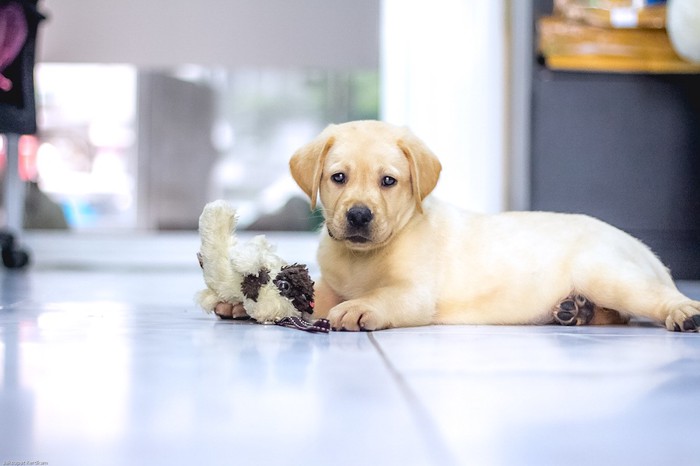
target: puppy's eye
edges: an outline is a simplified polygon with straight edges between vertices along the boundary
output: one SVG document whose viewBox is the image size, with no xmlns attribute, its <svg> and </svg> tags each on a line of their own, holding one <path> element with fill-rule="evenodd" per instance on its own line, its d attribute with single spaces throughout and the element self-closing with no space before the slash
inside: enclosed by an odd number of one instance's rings
<svg viewBox="0 0 700 466">
<path fill-rule="evenodd" d="M 381 183 L 383 187 L 391 187 L 395 185 L 396 185 L 397 181 L 396 179 L 390 176 L 384 176 L 382 179 Z"/>
<path fill-rule="evenodd" d="M 340 172 L 332 175 L 331 174 L 331 179 L 334 183 L 339 184 L 344 184 L 346 181 L 346 176 L 344 173 Z"/>
</svg>

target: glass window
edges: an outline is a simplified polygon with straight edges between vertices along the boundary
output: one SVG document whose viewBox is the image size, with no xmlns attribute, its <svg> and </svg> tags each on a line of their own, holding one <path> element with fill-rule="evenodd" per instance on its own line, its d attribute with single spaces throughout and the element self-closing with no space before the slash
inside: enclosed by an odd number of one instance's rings
<svg viewBox="0 0 700 466">
<path fill-rule="evenodd" d="M 37 65 L 36 84 L 38 95 L 39 133 L 36 148 L 33 180 L 49 202 L 60 207 L 71 230 L 157 229 L 194 229 L 204 202 L 217 198 L 229 199 L 238 207 L 242 226 L 257 229 L 312 229 L 317 221 L 309 216 L 307 201 L 288 174 L 287 163 L 294 150 L 312 138 L 329 122 L 379 118 L 378 73 L 374 70 L 334 71 L 323 70 L 225 69 L 187 65 L 171 69 L 140 69 L 129 65 L 45 64 Z"/>
</svg>

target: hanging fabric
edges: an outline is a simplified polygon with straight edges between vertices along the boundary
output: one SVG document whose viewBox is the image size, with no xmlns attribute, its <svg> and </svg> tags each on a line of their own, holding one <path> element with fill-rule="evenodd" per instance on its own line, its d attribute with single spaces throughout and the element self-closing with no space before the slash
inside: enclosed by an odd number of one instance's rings
<svg viewBox="0 0 700 466">
<path fill-rule="evenodd" d="M 22 49 L 27 37 L 28 31 L 27 21 L 23 7 L 14 0 L 8 3 L 0 6 L 0 91 L 6 92 L 11 90 L 13 85 L 11 80 L 3 75 L 4 70 L 14 61 Z"/>
</svg>

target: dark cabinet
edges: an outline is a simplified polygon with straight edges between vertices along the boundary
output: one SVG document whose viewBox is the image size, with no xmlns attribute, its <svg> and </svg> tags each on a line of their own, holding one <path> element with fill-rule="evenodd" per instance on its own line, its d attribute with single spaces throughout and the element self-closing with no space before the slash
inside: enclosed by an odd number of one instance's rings
<svg viewBox="0 0 700 466">
<path fill-rule="evenodd" d="M 533 52 L 533 70 L 531 92 L 530 209 L 586 213 L 602 219 L 638 237 L 653 249 L 678 279 L 700 279 L 700 75 L 665 75 L 563 72 L 548 70 Z M 551 12 L 551 2 L 535 2 L 534 20 L 541 14 Z"/>
</svg>

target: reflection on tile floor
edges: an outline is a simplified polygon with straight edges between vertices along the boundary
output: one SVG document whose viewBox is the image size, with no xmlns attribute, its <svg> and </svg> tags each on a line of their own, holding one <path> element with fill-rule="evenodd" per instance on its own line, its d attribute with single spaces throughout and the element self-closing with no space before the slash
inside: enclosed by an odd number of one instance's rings
<svg viewBox="0 0 700 466">
<path fill-rule="evenodd" d="M 700 436 L 700 335 L 672 334 L 647 323 L 624 327 L 580 327 L 436 326 L 367 333 L 309 334 L 285 328 L 217 321 L 196 308 L 191 297 L 203 284 L 194 256 L 198 244 L 194 234 L 136 238 L 82 238 L 31 234 L 25 239 L 34 251 L 35 266 L 25 273 L 0 272 L 0 462 L 40 461 L 50 465 L 207 464 L 354 465 L 358 464 L 407 465 L 487 465 L 698 464 L 694 443 Z M 313 236 L 271 236 L 285 257 L 313 265 Z M 698 283 L 681 283 L 686 292 L 700 299 Z"/>
</svg>

